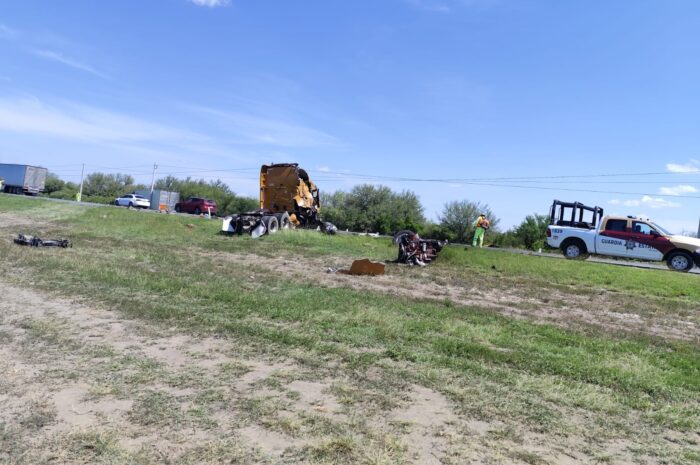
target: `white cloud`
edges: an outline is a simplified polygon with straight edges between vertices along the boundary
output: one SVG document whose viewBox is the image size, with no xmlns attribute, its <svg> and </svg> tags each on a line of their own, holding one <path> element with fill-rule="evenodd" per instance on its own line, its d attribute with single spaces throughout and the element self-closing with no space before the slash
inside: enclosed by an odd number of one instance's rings
<svg viewBox="0 0 700 465">
<path fill-rule="evenodd" d="M 672 202 L 662 198 L 645 195 L 642 197 L 641 202 L 644 205 L 649 207 L 653 209 L 664 208 L 677 208 L 681 206 L 678 202 Z"/>
<path fill-rule="evenodd" d="M 698 192 L 698 189 L 690 185 L 679 185 L 672 187 L 660 187 L 659 193 L 663 195 L 669 195 L 676 196 L 685 194 L 696 193 Z"/>
<path fill-rule="evenodd" d="M 646 206 L 653 209 L 666 208 L 677 208 L 681 206 L 681 204 L 663 199 L 659 197 L 653 197 L 645 194 L 641 199 L 633 199 L 627 200 L 613 199 L 608 202 L 609 204 L 630 207 Z"/>
<path fill-rule="evenodd" d="M 58 105 L 47 104 L 37 99 L 28 99 L 0 99 L 0 131 L 53 137 L 103 143 L 164 142 L 200 141 L 205 137 L 176 128 L 173 128 L 125 115 L 109 112 L 92 107 L 69 103 Z"/>
<path fill-rule="evenodd" d="M 227 135 L 235 138 L 234 143 L 252 145 L 257 145 L 281 147 L 303 147 L 336 146 L 341 143 L 335 137 L 318 130 L 300 125 L 296 123 L 265 116 L 257 116 L 244 113 L 223 111 L 212 108 L 197 106 L 186 106 L 187 109 L 212 118 L 214 123 Z"/>
<path fill-rule="evenodd" d="M 94 75 L 103 78 L 107 79 L 108 76 L 100 72 L 91 66 L 73 59 L 64 56 L 61 53 L 49 50 L 38 49 L 32 51 L 33 54 L 39 57 L 54 61 L 65 65 Z"/>
<path fill-rule="evenodd" d="M 635 207 L 640 205 L 642 201 L 638 200 L 627 200 L 613 199 L 608 202 L 608 203 L 614 205 L 618 205 L 630 207 Z"/>
<path fill-rule="evenodd" d="M 29 141 L 41 137 L 60 141 L 69 141 L 100 146 L 147 155 L 153 158 L 166 159 L 176 154 L 203 156 L 207 155 L 223 160 L 249 161 L 261 155 L 261 150 L 290 146 L 295 147 L 324 146 L 338 143 L 336 139 L 319 131 L 288 123 L 241 114 L 211 113 L 188 114 L 188 126 L 193 127 L 199 123 L 207 128 L 206 132 L 185 129 L 125 114 L 71 102 L 61 101 L 46 101 L 35 98 L 10 98 L 0 96 L 0 138 L 3 132 L 26 135 Z M 269 150 L 265 156 L 266 161 L 270 159 Z M 248 149 L 240 145 L 254 148 Z"/>
<path fill-rule="evenodd" d="M 201 6 L 209 7 L 211 8 L 225 6 L 229 4 L 230 4 L 230 0 L 189 0 L 196 5 Z"/>
<path fill-rule="evenodd" d="M 9 39 L 15 38 L 17 34 L 16 30 L 4 24 L 0 23 L 0 38 L 4 38 Z"/>
<path fill-rule="evenodd" d="M 462 7 L 479 8 L 487 8 L 495 5 L 501 2 L 503 0 L 403 0 L 416 9 L 439 13 L 450 13 Z"/>
<path fill-rule="evenodd" d="M 700 172 L 700 161 L 693 159 L 691 159 L 688 163 L 684 164 L 680 164 L 670 163 L 666 165 L 666 169 L 670 172 L 677 173 L 693 173 Z"/>
<path fill-rule="evenodd" d="M 317 171 L 322 172 L 329 172 L 330 170 L 331 169 L 327 166 L 318 166 L 317 169 Z"/>
<path fill-rule="evenodd" d="M 442 13 L 448 13 L 452 11 L 452 7 L 444 1 L 430 0 L 406 0 L 409 4 L 416 8 L 423 10 Z"/>
</svg>

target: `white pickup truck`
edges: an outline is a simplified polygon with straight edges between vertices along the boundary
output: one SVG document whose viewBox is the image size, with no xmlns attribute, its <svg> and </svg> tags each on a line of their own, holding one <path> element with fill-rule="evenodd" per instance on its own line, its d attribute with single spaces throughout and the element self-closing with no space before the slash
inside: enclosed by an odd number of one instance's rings
<svg viewBox="0 0 700 465">
<path fill-rule="evenodd" d="M 559 248 L 568 259 L 585 258 L 591 254 L 655 261 L 665 261 L 671 270 L 685 272 L 690 271 L 694 265 L 700 266 L 700 239 L 672 234 L 649 220 L 627 216 L 603 216 L 603 209 L 599 207 L 589 207 L 578 202 L 570 203 L 555 200 L 550 213 L 550 223 L 546 233 L 548 246 Z"/>
</svg>

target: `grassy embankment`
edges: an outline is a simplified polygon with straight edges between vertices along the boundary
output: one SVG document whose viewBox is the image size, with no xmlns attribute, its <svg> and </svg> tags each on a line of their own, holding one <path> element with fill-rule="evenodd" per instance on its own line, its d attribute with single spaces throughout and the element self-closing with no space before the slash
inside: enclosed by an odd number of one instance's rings
<svg viewBox="0 0 700 465">
<path fill-rule="evenodd" d="M 21 211 L 32 226 L 0 227 L 8 238 L 11 231 L 70 237 L 75 247 L 69 250 L 35 250 L 15 248 L 8 240 L 0 241 L 0 258 L 6 268 L 18 271 L 4 278 L 68 296 L 78 296 L 136 317 L 181 327 L 184 331 L 226 334 L 265 353 L 283 357 L 334 358 L 353 372 L 380 368 L 387 376 L 431 387 L 447 395 L 464 415 L 489 421 L 508 421 L 540 433 L 556 436 L 580 435 L 592 441 L 621 437 L 636 443 L 640 454 L 677 463 L 700 461 L 694 443 L 667 444 L 657 438 L 669 431 L 685 434 L 700 429 L 700 352 L 697 345 L 651 337 L 621 336 L 606 331 L 569 329 L 503 316 L 479 307 L 390 295 L 345 287 L 329 288 L 296 276 L 264 272 L 259 263 L 282 254 L 292 260 L 298 255 L 333 260 L 367 257 L 380 260 L 392 260 L 396 250 L 386 239 L 326 235 L 297 231 L 256 239 L 218 236 L 219 221 L 142 213 L 113 208 L 90 208 L 3 196 L 0 200 L 0 213 Z M 688 313 L 700 307 L 700 279 L 696 276 L 465 249 L 446 248 L 438 263 L 428 269 L 441 279 L 520 287 L 538 295 L 554 292 L 581 295 L 602 290 L 617 296 L 659 303 L 659 299 Z"/>
</svg>

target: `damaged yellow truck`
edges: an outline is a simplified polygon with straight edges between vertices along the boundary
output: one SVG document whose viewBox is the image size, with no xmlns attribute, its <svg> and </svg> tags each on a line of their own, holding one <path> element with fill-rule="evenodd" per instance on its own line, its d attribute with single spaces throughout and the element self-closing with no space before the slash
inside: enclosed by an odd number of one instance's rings
<svg viewBox="0 0 700 465">
<path fill-rule="evenodd" d="M 266 234 L 274 234 L 280 229 L 286 229 L 294 227 L 318 228 L 327 233 L 333 233 L 337 230 L 332 224 L 321 221 L 319 216 L 320 206 L 320 195 L 319 190 L 309 177 L 307 172 L 299 167 L 296 163 L 262 165 L 260 175 L 260 208 L 254 211 L 228 216 L 223 219 L 222 232 L 230 234 L 240 234 L 247 233 L 256 238 Z"/>
</svg>

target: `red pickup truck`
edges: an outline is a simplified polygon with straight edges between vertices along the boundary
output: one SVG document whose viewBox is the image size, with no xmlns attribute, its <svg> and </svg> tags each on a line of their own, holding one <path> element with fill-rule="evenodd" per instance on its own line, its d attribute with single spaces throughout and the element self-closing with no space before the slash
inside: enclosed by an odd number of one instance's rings
<svg viewBox="0 0 700 465">
<path fill-rule="evenodd" d="M 217 204 L 213 200 L 195 197 L 191 197 L 183 201 L 178 202 L 175 206 L 175 211 L 177 212 L 190 213 L 198 215 L 200 214 L 210 212 L 212 216 L 217 214 Z"/>
</svg>

